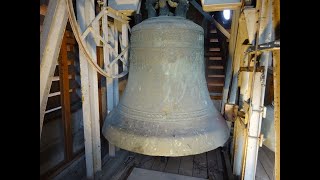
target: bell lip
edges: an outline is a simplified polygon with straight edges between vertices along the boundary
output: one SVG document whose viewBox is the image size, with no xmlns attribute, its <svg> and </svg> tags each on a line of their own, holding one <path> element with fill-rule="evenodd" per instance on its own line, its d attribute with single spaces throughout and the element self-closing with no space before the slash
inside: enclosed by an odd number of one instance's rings
<svg viewBox="0 0 320 180">
<path fill-rule="evenodd" d="M 161 121 L 161 119 L 154 121 L 141 120 L 142 114 L 136 115 L 132 115 L 124 113 L 120 102 L 116 108 L 111 111 L 105 119 L 102 131 L 103 136 L 112 144 L 116 146 L 129 151 L 152 156 L 169 156 L 167 157 L 184 156 L 198 154 L 212 150 L 224 145 L 230 135 L 230 129 L 222 115 L 214 108 L 213 104 L 207 106 L 211 111 L 206 113 L 206 116 L 201 116 L 201 113 L 195 113 L 199 116 L 194 116 L 193 120 L 174 119 L 177 121 Z M 192 112 L 189 112 L 191 117 Z"/>
<path fill-rule="evenodd" d="M 217 129 L 215 131 L 211 131 L 199 134 L 188 134 L 188 136 L 170 137 L 166 136 L 162 137 L 139 135 L 131 132 L 125 131 L 118 127 L 110 125 L 104 125 L 102 135 L 107 139 L 109 143 L 113 144 L 118 147 L 125 150 L 141 154 L 153 156 L 163 156 L 172 157 L 185 156 L 199 154 L 213 150 L 224 145 L 228 140 L 230 136 L 230 130 L 226 123 L 222 122 L 221 126 Z"/>
</svg>

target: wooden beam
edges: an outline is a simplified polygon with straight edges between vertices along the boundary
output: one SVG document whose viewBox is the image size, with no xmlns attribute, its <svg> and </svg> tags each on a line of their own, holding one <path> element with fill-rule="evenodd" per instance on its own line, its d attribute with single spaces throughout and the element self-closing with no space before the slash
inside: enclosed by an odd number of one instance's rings
<svg viewBox="0 0 320 180">
<path fill-rule="evenodd" d="M 229 98 L 228 103 L 233 104 L 237 103 L 236 102 L 237 97 L 238 93 L 239 85 L 238 83 L 240 66 L 243 57 L 244 57 L 246 48 L 245 50 L 243 44 L 243 43 L 247 38 L 248 40 L 248 35 L 246 25 L 245 17 L 243 13 L 241 13 L 239 19 L 239 25 L 237 35 L 236 45 L 235 48 L 233 64 L 233 73 L 231 86 Z"/>
<path fill-rule="evenodd" d="M 95 173 L 101 170 L 101 154 L 100 133 L 98 93 L 98 89 L 97 72 L 93 67 L 89 65 L 83 53 L 79 51 L 81 84 L 82 97 L 83 117 L 85 145 L 86 165 L 86 173 L 88 179 L 94 179 Z M 94 0 L 76 0 L 77 12 L 77 20 L 79 24 L 81 32 L 84 32 L 95 17 L 95 5 Z M 96 43 L 91 33 L 86 38 L 86 44 L 88 51 L 91 55 L 95 63 L 97 62 L 96 47 Z M 98 25 L 96 22 L 92 24 L 92 28 L 98 30 Z"/>
<path fill-rule="evenodd" d="M 41 135 L 46 106 L 52 82 L 51 80 L 54 74 L 59 53 L 61 44 L 62 42 L 63 34 L 65 30 L 67 22 L 67 16 L 66 5 L 64 0 L 57 0 L 53 1 L 49 1 L 48 10 L 46 16 L 44 20 L 43 28 L 40 37 L 40 138 L 41 140 Z"/>
<path fill-rule="evenodd" d="M 277 50 L 273 52 L 273 70 L 274 92 L 274 118 L 275 138 L 275 154 L 274 179 L 276 180 L 280 180 L 280 50 Z M 272 0 L 272 17 L 273 21 L 272 21 L 274 33 L 274 38 L 277 39 L 280 37 L 280 6 L 280 0 Z"/>
<path fill-rule="evenodd" d="M 242 1 L 240 0 L 201 0 L 201 3 L 204 11 L 209 12 L 218 11 L 222 11 L 226 9 L 235 10 L 240 8 L 242 4 Z"/>
<path fill-rule="evenodd" d="M 246 23 L 246 28 L 247 28 L 249 44 L 253 44 L 254 42 L 256 30 L 256 9 L 254 8 L 245 8 L 243 11 L 245 17 Z"/>
<path fill-rule="evenodd" d="M 277 50 L 273 52 L 273 66 L 274 72 L 273 71 L 274 86 L 274 119 L 275 137 L 275 166 L 274 168 L 275 180 L 280 180 L 280 50 Z"/>
<path fill-rule="evenodd" d="M 208 13 L 203 11 L 202 7 L 194 0 L 190 0 L 189 3 L 191 3 L 205 18 L 212 23 L 214 23 L 218 30 L 222 32 L 221 33 L 225 35 L 227 39 L 230 39 L 230 33 L 219 23 Z"/>
<path fill-rule="evenodd" d="M 234 56 L 236 41 L 238 29 L 239 19 L 240 14 L 240 10 L 235 10 L 232 14 L 231 34 L 232 35 L 230 39 L 228 50 L 228 54 L 227 61 L 225 76 L 225 81 L 223 90 L 223 94 L 221 106 L 221 112 L 223 115 L 224 111 L 224 106 L 227 102 L 229 91 L 229 87 L 231 82 L 232 74 L 232 67 Z"/>
<path fill-rule="evenodd" d="M 107 81 L 107 110 L 108 114 L 112 111 L 115 106 L 114 103 L 114 91 L 115 81 L 111 78 L 108 77 L 106 83 Z M 111 47 L 114 47 L 114 40 L 115 42 L 114 32 L 116 29 L 114 24 L 109 23 L 110 29 L 108 27 L 108 20 L 105 25 L 105 32 L 108 33 L 104 36 L 109 38 L 108 42 L 110 42 Z M 107 51 L 105 51 L 105 55 L 104 57 L 108 56 L 108 62 L 105 61 L 106 64 L 107 62 L 106 66 L 110 64 L 111 63 L 110 59 L 112 60 L 114 57 L 111 51 L 108 47 L 106 47 Z M 109 156 L 114 157 L 116 149 L 114 145 L 109 142 Z M 114 73 L 114 68 L 111 68 L 111 72 Z"/>
<path fill-rule="evenodd" d="M 129 44 L 128 29 L 127 25 L 126 24 L 122 24 L 122 33 L 121 38 L 122 36 L 121 47 L 122 52 Z M 126 65 L 123 65 L 123 71 L 127 71 L 128 59 L 128 50 L 124 55 L 124 60 L 125 58 Z M 140 2 L 139 2 L 140 4 L 142 3 Z"/>
<path fill-rule="evenodd" d="M 114 78 L 113 81 L 113 96 L 114 96 L 113 100 L 114 100 L 113 104 L 113 108 L 114 108 L 118 105 L 119 101 L 119 82 L 118 78 Z M 118 51 L 119 47 L 119 33 L 117 28 L 115 24 L 113 27 L 114 28 L 113 33 L 114 31 L 114 43 L 113 45 L 115 54 L 114 54 L 112 59 L 114 59 L 119 55 Z M 119 74 L 119 70 L 118 59 L 114 64 L 112 70 L 113 68 L 112 72 L 115 74 Z M 116 147 L 115 149 L 116 151 L 120 150 L 120 148 Z"/>
<path fill-rule="evenodd" d="M 106 111 L 107 111 L 106 102 L 106 89 L 105 85 L 102 85 L 102 78 L 106 78 L 99 74 L 98 73 L 98 78 L 99 86 L 98 84 L 99 98 L 99 109 L 100 127 L 104 126 L 103 125 L 104 119 L 107 114 Z M 102 68 L 104 67 L 103 56 L 103 48 L 101 47 L 97 47 L 97 61 L 98 65 Z"/>
<path fill-rule="evenodd" d="M 221 24 L 212 17 L 213 22 L 218 30 L 224 35 L 226 35 L 224 36 L 228 39 L 230 39 L 230 35 L 229 31 L 224 28 Z"/>
<path fill-rule="evenodd" d="M 261 123 L 258 122 L 262 118 L 260 101 L 261 97 L 261 93 L 263 88 L 260 80 L 262 76 L 262 72 L 256 72 L 254 76 L 253 89 L 252 88 L 253 92 L 251 103 L 252 106 L 250 110 L 250 115 L 251 115 L 248 122 L 248 133 L 247 140 L 245 157 L 244 164 L 244 175 L 243 173 L 244 180 L 254 179 L 255 177 L 257 158 L 256 159 L 254 158 L 258 156 L 258 146 L 260 138 L 259 139 L 260 133 L 261 132 L 257 130 L 261 128 Z"/>
<path fill-rule="evenodd" d="M 59 65 L 60 87 L 61 97 L 60 95 L 61 100 L 62 112 L 62 121 L 64 132 L 64 152 L 66 161 L 70 161 L 72 159 L 73 153 L 72 133 L 71 124 L 70 98 L 69 89 L 70 89 L 69 82 L 69 78 L 68 63 L 67 48 L 66 35 L 65 33 L 63 38 L 60 52 Z"/>
<path fill-rule="evenodd" d="M 260 136 L 262 116 L 262 109 L 264 105 L 265 89 L 267 74 L 268 65 L 271 58 L 271 52 L 263 52 L 259 60 L 259 66 L 264 67 L 264 71 L 262 73 L 258 72 L 255 72 L 254 77 L 254 84 L 252 85 L 250 114 L 248 124 L 248 134 L 244 164 L 244 175 L 243 173 L 244 180 L 254 179 L 255 177 L 258 155 L 259 146 L 260 142 Z M 257 48 L 259 44 L 270 42 L 272 37 L 272 22 L 271 16 L 272 18 L 271 10 L 272 4 L 271 0 L 261 0 L 257 2 L 256 10 L 257 10 L 257 29 L 256 33 L 255 46 Z M 256 62 L 257 53 L 253 62 Z"/>
<path fill-rule="evenodd" d="M 114 108 L 118 105 L 119 101 L 119 88 L 118 84 L 119 82 L 118 78 L 114 78 L 113 81 L 113 96 L 114 96 L 113 100 L 114 100 L 113 104 L 113 108 Z M 113 49 L 114 47 L 115 54 L 112 59 L 116 58 L 117 57 L 119 53 L 118 54 L 119 44 L 119 33 L 115 25 L 113 26 L 114 30 L 113 28 L 114 35 L 113 33 L 114 38 Z M 114 63 L 113 68 L 113 74 L 118 74 L 119 72 L 118 60 Z"/>
</svg>

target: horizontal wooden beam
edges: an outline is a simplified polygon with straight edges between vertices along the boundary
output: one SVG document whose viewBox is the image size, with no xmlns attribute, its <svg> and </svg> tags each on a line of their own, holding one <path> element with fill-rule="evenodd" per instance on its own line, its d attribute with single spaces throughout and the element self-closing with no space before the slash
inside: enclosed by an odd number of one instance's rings
<svg viewBox="0 0 320 180">
<path fill-rule="evenodd" d="M 203 10 L 207 12 L 222 11 L 226 9 L 235 10 L 240 8 L 242 3 L 241 0 L 218 0 L 220 1 L 214 0 L 201 0 Z"/>
</svg>

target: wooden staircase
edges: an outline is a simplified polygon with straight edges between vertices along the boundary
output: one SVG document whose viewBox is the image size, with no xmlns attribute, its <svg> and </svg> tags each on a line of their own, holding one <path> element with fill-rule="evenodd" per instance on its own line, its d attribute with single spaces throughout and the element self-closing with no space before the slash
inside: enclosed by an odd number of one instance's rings
<svg viewBox="0 0 320 180">
<path fill-rule="evenodd" d="M 221 49 L 221 45 L 219 36 L 217 30 L 214 25 L 210 24 L 208 28 L 207 42 L 206 45 L 205 51 L 206 51 L 205 55 L 206 61 L 206 77 L 207 85 L 210 95 L 211 99 L 220 100 L 222 99 L 222 94 L 224 85 L 225 77 L 225 59 L 223 56 Z"/>
</svg>

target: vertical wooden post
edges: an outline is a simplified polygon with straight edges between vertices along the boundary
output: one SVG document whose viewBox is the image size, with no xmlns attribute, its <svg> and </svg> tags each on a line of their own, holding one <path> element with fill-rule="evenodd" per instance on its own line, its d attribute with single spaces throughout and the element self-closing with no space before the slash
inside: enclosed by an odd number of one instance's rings
<svg viewBox="0 0 320 180">
<path fill-rule="evenodd" d="M 128 39 L 128 29 L 127 24 L 122 24 L 122 43 L 121 48 L 122 50 L 127 47 L 129 42 Z M 124 55 L 124 60 L 125 58 L 126 65 L 128 65 L 128 50 Z M 123 71 L 127 71 L 127 66 L 123 65 Z M 140 3 L 141 5 L 141 2 Z"/>
<path fill-rule="evenodd" d="M 113 81 L 113 91 L 114 95 L 113 101 L 114 99 L 113 107 L 116 107 L 119 101 L 119 93 L 118 78 L 114 78 Z M 113 59 L 117 57 L 119 53 L 118 54 L 119 44 L 119 34 L 115 23 L 113 27 L 114 37 L 114 49 L 116 56 L 113 56 Z M 113 72 L 114 74 L 118 74 L 119 73 L 118 60 L 113 66 Z"/>
<path fill-rule="evenodd" d="M 44 20 L 43 29 L 40 36 L 40 138 L 41 140 L 41 135 L 46 106 L 52 82 L 51 80 L 53 76 L 59 54 L 60 48 L 62 41 L 63 35 L 66 27 L 67 21 L 67 15 L 66 4 L 64 0 L 55 0 L 49 2 L 48 9 L 46 16 Z"/>
<path fill-rule="evenodd" d="M 89 65 L 81 51 L 79 55 L 80 59 L 80 65 L 81 83 L 82 97 L 83 117 L 84 125 L 85 147 L 87 177 L 87 179 L 93 179 L 96 172 L 101 170 L 101 159 L 100 130 L 99 121 L 98 92 L 98 88 L 97 73 L 95 69 Z M 95 5 L 94 0 L 77 0 L 77 20 L 80 26 L 81 32 L 84 32 L 88 26 L 95 17 Z M 90 33 L 86 38 L 86 42 L 87 47 L 95 62 L 97 61 L 96 50 L 96 43 L 93 37 Z M 97 30 L 99 24 L 95 23 L 91 26 Z"/>
<path fill-rule="evenodd" d="M 107 95 L 107 113 L 110 113 L 112 110 L 114 106 L 114 83 L 113 78 L 107 77 L 106 83 Z M 112 30 L 113 30 L 112 26 L 114 26 L 110 23 L 108 23 L 108 16 L 105 14 L 103 17 L 103 27 L 102 25 L 103 30 L 103 34 L 106 41 L 110 43 L 111 47 L 113 47 L 112 44 L 113 42 L 114 44 L 114 36 Z M 110 63 L 113 58 L 112 52 L 111 51 L 106 44 L 103 46 L 104 52 L 104 62 L 106 67 Z M 115 146 L 109 142 L 109 156 L 115 156 Z M 110 68 L 110 69 L 113 75 L 113 68 Z M 110 25 L 110 29 L 109 27 Z"/>
<path fill-rule="evenodd" d="M 275 138 L 275 166 L 274 168 L 275 180 L 280 180 L 280 50 L 278 50 L 273 52 L 273 66 L 274 72 L 273 70 L 274 90 L 274 118 Z M 273 12 L 272 16 L 273 20 L 273 26 L 275 34 L 275 36 L 274 34 L 276 41 L 279 37 L 280 20 L 280 0 L 274 0 L 272 1 L 273 9 L 272 7 Z"/>
<path fill-rule="evenodd" d="M 232 67 L 234 56 L 236 41 L 238 29 L 238 25 L 240 13 L 240 9 L 238 9 L 233 11 L 231 29 L 229 45 L 228 49 L 229 49 L 228 53 L 226 69 L 225 76 L 225 82 L 223 90 L 223 94 L 221 106 L 221 113 L 224 114 L 224 109 L 225 103 L 227 103 L 229 91 L 229 87 L 231 82 L 232 74 Z"/>
<path fill-rule="evenodd" d="M 234 133 L 234 139 L 233 144 L 234 142 L 233 159 L 234 160 L 233 167 L 233 173 L 238 176 L 242 176 L 241 175 L 244 169 L 244 159 L 246 143 L 247 134 L 247 130 L 245 126 L 241 121 L 239 117 L 235 122 Z M 243 110 L 245 109 L 244 102 L 248 102 L 250 98 L 253 73 L 254 72 L 244 71 L 240 72 L 240 88 L 239 107 Z M 246 30 L 242 30 L 247 32 L 247 37 L 251 44 L 254 40 L 255 33 L 256 27 L 255 29 L 256 19 L 256 8 L 246 8 L 243 10 L 243 14 L 245 17 L 245 26 Z M 246 55 L 245 61 L 239 63 L 243 66 L 253 66 L 253 62 L 250 63 L 250 58 Z M 249 121 L 248 120 L 248 116 L 245 116 L 245 122 Z"/>
<path fill-rule="evenodd" d="M 262 115 L 264 104 L 265 90 L 266 84 L 267 72 L 269 61 L 271 57 L 271 52 L 263 52 L 260 58 L 260 62 L 259 66 L 264 68 L 263 73 L 259 72 L 255 72 L 254 77 L 253 88 L 251 89 L 252 93 L 251 101 L 251 105 L 248 124 L 248 135 L 246 149 L 244 169 L 244 176 L 243 174 L 245 180 L 250 180 L 255 178 L 259 146 L 261 140 L 260 137 Z M 271 4 L 271 0 L 264 0 L 262 1 L 257 1 L 257 6 L 256 6 L 258 22 L 258 27 L 257 34 L 255 42 L 257 48 L 257 43 L 260 44 L 272 41 L 272 33 Z"/>
<path fill-rule="evenodd" d="M 261 114 L 260 97 L 261 99 L 262 86 L 261 82 L 262 74 L 261 72 L 256 72 L 254 76 L 253 89 L 252 88 L 253 92 L 251 103 L 252 106 L 250 110 L 250 116 L 248 124 L 248 132 L 246 149 L 245 158 L 245 164 L 244 179 L 247 180 L 251 179 L 250 180 L 255 178 L 256 166 L 257 159 L 258 153 L 259 143 L 260 129 L 261 125 L 262 124 L 257 121 L 261 121 L 262 116 Z"/>
<path fill-rule="evenodd" d="M 98 74 L 98 79 L 99 85 L 98 83 L 99 99 L 99 107 L 100 127 L 104 126 L 103 125 L 104 119 L 106 115 L 106 89 L 104 84 L 102 84 L 102 80 L 104 77 L 100 74 Z M 103 51 L 104 50 L 100 47 L 97 47 L 97 62 L 102 69 L 104 66 L 103 55 L 104 57 Z"/>
<path fill-rule="evenodd" d="M 118 105 L 119 101 L 119 80 L 118 78 L 114 78 L 113 81 L 113 108 L 114 108 Z M 119 52 L 119 33 L 115 24 L 114 23 L 113 29 L 114 29 L 113 33 L 114 33 L 114 46 L 115 55 L 112 59 L 116 58 L 118 56 Z M 117 61 L 113 66 L 113 71 L 111 71 L 115 74 L 119 74 L 119 62 Z M 121 149 L 118 147 L 116 147 L 115 150 L 118 151 Z"/>
<path fill-rule="evenodd" d="M 67 161 L 70 161 L 72 157 L 73 153 L 72 135 L 71 122 L 70 101 L 70 99 L 69 88 L 70 90 L 69 81 L 68 58 L 67 53 L 66 34 L 65 32 L 62 42 L 60 53 L 61 57 L 59 59 L 59 68 L 60 84 L 60 88 L 61 96 L 60 94 L 61 100 L 62 114 L 62 118 L 64 129 L 64 140 L 65 156 Z"/>
<path fill-rule="evenodd" d="M 239 72 L 241 61 L 243 57 L 244 52 L 243 51 L 243 41 L 244 43 L 245 39 L 248 39 L 248 35 L 246 27 L 246 23 L 244 13 L 241 13 L 239 19 L 239 24 L 236 41 L 235 52 L 234 51 L 235 54 L 233 58 L 233 68 L 232 83 L 230 91 L 230 97 L 228 103 L 235 104 L 237 99 L 238 91 L 239 83 L 238 85 Z"/>
<path fill-rule="evenodd" d="M 274 86 L 274 119 L 275 137 L 275 165 L 274 169 L 275 175 L 275 180 L 280 180 L 280 50 L 277 50 L 273 52 L 273 64 L 274 72 L 273 70 Z"/>
</svg>

